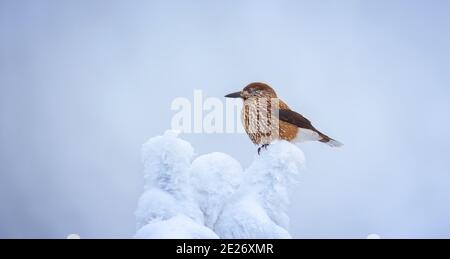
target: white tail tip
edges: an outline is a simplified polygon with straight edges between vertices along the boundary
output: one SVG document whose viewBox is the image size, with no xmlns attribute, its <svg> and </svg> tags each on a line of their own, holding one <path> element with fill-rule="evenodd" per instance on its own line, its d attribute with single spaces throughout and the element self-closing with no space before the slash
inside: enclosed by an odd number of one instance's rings
<svg viewBox="0 0 450 259">
<path fill-rule="evenodd" d="M 325 143 L 331 147 L 339 147 L 343 146 L 343 143 L 340 142 L 336 140 L 332 139 L 329 139 L 331 140 Z"/>
</svg>

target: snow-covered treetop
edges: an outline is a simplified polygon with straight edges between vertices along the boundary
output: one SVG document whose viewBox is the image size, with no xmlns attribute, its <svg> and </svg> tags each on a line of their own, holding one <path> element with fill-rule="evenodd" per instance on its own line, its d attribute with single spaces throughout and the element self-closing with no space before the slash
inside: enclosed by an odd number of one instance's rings
<svg viewBox="0 0 450 259">
<path fill-rule="evenodd" d="M 259 155 L 255 155 L 253 163 L 244 171 L 239 162 L 226 154 L 216 152 L 200 156 L 194 159 L 194 150 L 191 144 L 179 138 L 177 132 L 169 130 L 164 135 L 151 138 L 142 146 L 142 158 L 144 169 L 145 186 L 136 211 L 137 225 L 136 238 L 290 238 L 288 231 L 289 219 L 286 212 L 289 201 L 288 189 L 295 182 L 304 163 L 304 153 L 296 146 L 286 141 L 279 141 L 272 144 Z"/>
</svg>

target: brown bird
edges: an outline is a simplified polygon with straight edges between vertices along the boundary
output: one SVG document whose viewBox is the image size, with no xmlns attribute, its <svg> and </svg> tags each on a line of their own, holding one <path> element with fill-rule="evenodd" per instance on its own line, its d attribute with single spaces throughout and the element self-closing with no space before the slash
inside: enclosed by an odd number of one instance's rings
<svg viewBox="0 0 450 259">
<path fill-rule="evenodd" d="M 226 95 L 227 98 L 242 98 L 244 102 L 244 106 L 241 113 L 241 119 L 246 132 L 254 144 L 258 145 L 258 155 L 262 147 L 266 148 L 273 140 L 282 139 L 291 142 L 318 141 L 325 143 L 332 147 L 339 147 L 343 144 L 335 140 L 322 133 L 313 126 L 310 121 L 297 112 L 291 110 L 287 104 L 277 97 L 276 92 L 267 84 L 257 82 L 249 84 L 241 91 Z"/>
</svg>

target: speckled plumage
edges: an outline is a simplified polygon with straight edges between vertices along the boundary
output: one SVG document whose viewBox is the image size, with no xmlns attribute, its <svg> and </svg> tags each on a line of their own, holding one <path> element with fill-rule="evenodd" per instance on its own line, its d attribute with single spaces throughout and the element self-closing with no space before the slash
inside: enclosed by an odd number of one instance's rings
<svg viewBox="0 0 450 259">
<path fill-rule="evenodd" d="M 310 121 L 297 112 L 291 110 L 287 104 L 277 97 L 276 93 L 269 85 L 262 83 L 251 83 L 241 91 L 227 95 L 226 97 L 235 98 L 242 98 L 244 101 L 244 106 L 241 113 L 241 117 L 244 128 L 249 137 L 254 144 L 266 146 L 275 140 L 282 139 L 292 142 L 313 141 L 319 141 L 334 147 L 342 146 L 342 144 L 322 133 L 313 126 Z"/>
<path fill-rule="evenodd" d="M 258 145 L 269 144 L 274 140 L 281 139 L 292 141 L 296 138 L 299 131 L 298 127 L 292 124 L 279 120 L 276 114 L 277 109 L 271 109 L 278 106 L 281 109 L 290 109 L 284 102 L 277 98 L 257 97 L 259 98 L 249 98 L 244 101 L 244 108 L 242 109 L 241 116 L 242 122 L 247 133 L 253 143 Z"/>
</svg>

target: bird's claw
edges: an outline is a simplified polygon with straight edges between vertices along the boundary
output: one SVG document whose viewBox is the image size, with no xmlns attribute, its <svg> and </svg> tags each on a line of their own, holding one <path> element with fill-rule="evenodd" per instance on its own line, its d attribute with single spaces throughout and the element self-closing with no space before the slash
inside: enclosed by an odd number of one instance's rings
<svg viewBox="0 0 450 259">
<path fill-rule="evenodd" d="M 263 144 L 262 146 L 258 148 L 258 155 L 260 155 L 260 152 L 263 147 L 266 151 L 268 149 L 266 148 L 270 145 L 268 144 Z"/>
</svg>

